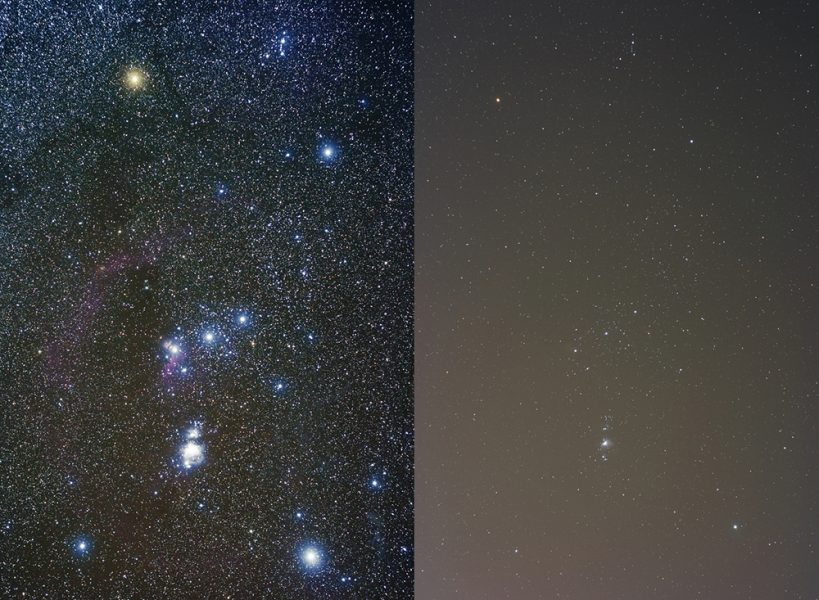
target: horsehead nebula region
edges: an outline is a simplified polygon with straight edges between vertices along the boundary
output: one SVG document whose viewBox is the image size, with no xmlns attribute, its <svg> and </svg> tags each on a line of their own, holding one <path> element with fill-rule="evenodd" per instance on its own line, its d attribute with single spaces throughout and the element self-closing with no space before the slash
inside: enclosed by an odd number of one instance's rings
<svg viewBox="0 0 819 600">
<path fill-rule="evenodd" d="M 3 164 L 0 286 L 3 357 L 0 373 L 4 394 L 0 515 L 0 596 L 42 598 L 407 598 L 412 596 L 413 503 L 412 308 L 413 222 L 412 171 L 412 5 L 402 1 L 383 6 L 355 0 L 341 3 L 108 2 L 60 9 L 25 0 L 2 14 L 11 35 L 0 54 Z"/>
</svg>

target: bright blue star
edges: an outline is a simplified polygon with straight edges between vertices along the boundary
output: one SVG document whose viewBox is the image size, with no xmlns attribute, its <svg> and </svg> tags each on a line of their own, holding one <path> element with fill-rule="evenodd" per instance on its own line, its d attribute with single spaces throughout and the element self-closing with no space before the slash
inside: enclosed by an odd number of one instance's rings
<svg viewBox="0 0 819 600">
<path fill-rule="evenodd" d="M 92 543 L 88 537 L 84 536 L 77 536 L 72 543 L 72 550 L 75 556 L 84 558 L 90 554 L 92 547 Z"/>
<path fill-rule="evenodd" d="M 214 328 L 205 328 L 202 332 L 201 336 L 201 340 L 204 345 L 208 346 L 212 346 L 216 344 L 220 339 L 220 335 L 219 331 Z"/>
<path fill-rule="evenodd" d="M 272 380 L 272 388 L 276 395 L 280 396 L 284 395 L 287 390 L 289 386 L 288 382 L 283 378 L 279 377 Z"/>
<path fill-rule="evenodd" d="M 299 546 L 297 552 L 299 561 L 304 570 L 310 574 L 315 574 L 321 571 L 326 564 L 327 558 L 323 549 L 317 543 L 309 542 Z"/>
<path fill-rule="evenodd" d="M 325 164 L 331 164 L 337 160 L 339 154 L 339 150 L 332 142 L 324 142 L 318 149 L 318 161 Z"/>
</svg>

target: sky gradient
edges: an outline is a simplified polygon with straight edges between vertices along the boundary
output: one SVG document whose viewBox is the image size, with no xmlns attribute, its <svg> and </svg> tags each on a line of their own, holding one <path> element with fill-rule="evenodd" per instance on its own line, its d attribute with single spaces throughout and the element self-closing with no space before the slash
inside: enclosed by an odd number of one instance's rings
<svg viewBox="0 0 819 600">
<path fill-rule="evenodd" d="M 819 221 L 816 204 L 816 9 L 807 3 L 582 3 L 423 1 L 416 5 L 416 541 L 416 593 L 425 600 L 463 599 L 815 598 L 819 590 L 817 551 L 817 370 Z"/>
</svg>

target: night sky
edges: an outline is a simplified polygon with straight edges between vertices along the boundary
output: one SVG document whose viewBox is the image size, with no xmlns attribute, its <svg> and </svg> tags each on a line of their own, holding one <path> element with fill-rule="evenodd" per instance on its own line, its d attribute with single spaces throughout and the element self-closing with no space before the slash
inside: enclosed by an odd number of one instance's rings
<svg viewBox="0 0 819 600">
<path fill-rule="evenodd" d="M 413 28 L 411 3 L 360 2 L 41 2 L 0 2 L 0 387 L 0 595 L 5 598 L 409 598 L 412 593 L 413 552 Z"/>
<path fill-rule="evenodd" d="M 421 0 L 416 7 L 416 593 L 422 600 L 483 599 L 819 599 L 819 450 L 817 446 L 819 346 L 817 170 L 818 8 L 806 2 L 652 3 Z"/>
</svg>

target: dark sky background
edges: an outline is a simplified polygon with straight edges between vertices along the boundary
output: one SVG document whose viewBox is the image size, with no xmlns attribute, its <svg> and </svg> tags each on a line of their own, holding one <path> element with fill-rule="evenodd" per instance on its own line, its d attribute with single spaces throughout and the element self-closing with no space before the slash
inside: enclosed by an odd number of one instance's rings
<svg viewBox="0 0 819 600">
<path fill-rule="evenodd" d="M 819 241 L 817 206 L 817 9 L 806 2 L 666 3 L 422 1 L 416 5 L 416 543 L 416 593 L 422 599 L 758 599 L 819 597 L 817 429 L 817 261 Z"/>
</svg>

